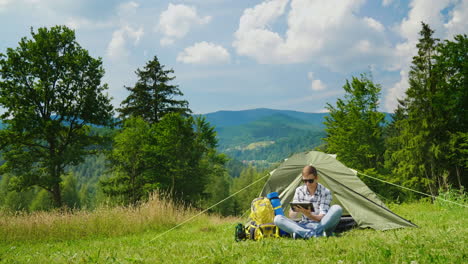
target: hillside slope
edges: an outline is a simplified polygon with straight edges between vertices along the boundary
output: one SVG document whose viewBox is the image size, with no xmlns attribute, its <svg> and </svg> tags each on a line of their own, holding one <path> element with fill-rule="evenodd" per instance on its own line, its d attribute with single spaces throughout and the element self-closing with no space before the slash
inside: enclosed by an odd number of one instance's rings
<svg viewBox="0 0 468 264">
<path fill-rule="evenodd" d="M 323 123 L 325 114 L 321 113 L 305 113 L 294 111 L 266 109 L 252 109 L 254 110 L 234 111 L 222 111 L 205 115 L 210 124 L 215 127 L 219 140 L 219 151 L 225 153 L 231 157 L 241 160 L 256 163 L 274 163 L 288 157 L 294 153 L 311 149 L 321 144 L 321 139 L 325 136 Z"/>
</svg>

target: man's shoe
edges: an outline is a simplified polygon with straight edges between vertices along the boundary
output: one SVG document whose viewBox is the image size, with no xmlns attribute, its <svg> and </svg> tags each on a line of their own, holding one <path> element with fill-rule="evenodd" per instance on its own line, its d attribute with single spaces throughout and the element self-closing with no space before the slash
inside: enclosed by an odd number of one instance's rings
<svg viewBox="0 0 468 264">
<path fill-rule="evenodd" d="M 306 233 L 304 237 L 305 240 L 311 239 L 310 238 L 315 236 L 315 232 L 314 231 L 310 231 Z"/>
<path fill-rule="evenodd" d="M 296 233 L 292 233 L 292 238 L 295 240 L 302 239 L 307 240 L 311 237 L 307 235 L 310 233 L 308 233 L 304 236 L 306 237 L 303 237 Z"/>
</svg>

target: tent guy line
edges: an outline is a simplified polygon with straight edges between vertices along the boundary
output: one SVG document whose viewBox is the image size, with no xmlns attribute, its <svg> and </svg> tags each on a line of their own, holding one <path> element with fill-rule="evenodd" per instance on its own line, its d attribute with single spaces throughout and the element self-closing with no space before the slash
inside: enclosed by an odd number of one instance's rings
<svg viewBox="0 0 468 264">
<path fill-rule="evenodd" d="M 441 200 L 446 202 L 451 203 L 458 205 L 462 207 L 468 208 L 468 206 L 455 202 L 441 198 L 440 197 L 424 193 L 416 190 L 399 185 L 386 181 L 381 179 L 364 174 L 358 171 L 355 171 L 358 173 L 363 176 L 389 184 L 407 190 L 420 194 L 436 199 Z"/>
<path fill-rule="evenodd" d="M 248 185 L 236 192 L 232 194 L 218 202 L 214 204 L 197 214 L 187 219 L 173 227 L 165 231 L 152 239 L 148 241 L 148 243 L 153 241 L 175 229 L 187 223 L 197 217 L 205 213 L 212 208 L 231 198 L 244 190 L 248 188 L 267 177 L 271 175 L 275 170 L 260 178 Z M 353 169 L 357 173 L 370 178 L 376 180 L 407 190 L 424 195 L 447 202 L 452 203 L 458 205 L 462 207 L 468 208 L 468 206 L 431 195 L 422 192 L 409 188 L 399 185 L 377 178 L 364 174 L 358 171 Z"/>
<path fill-rule="evenodd" d="M 218 202 L 209 207 L 197 214 L 191 217 L 177 225 L 169 229 L 150 240 L 148 241 L 151 242 L 162 236 L 167 233 L 181 226 L 186 223 L 203 214 L 212 208 L 218 205 L 236 195 L 242 191 L 248 188 L 253 185 L 262 180 L 268 176 L 270 176 L 270 173 L 269 173 L 264 176 L 260 178 L 236 192 Z"/>
</svg>

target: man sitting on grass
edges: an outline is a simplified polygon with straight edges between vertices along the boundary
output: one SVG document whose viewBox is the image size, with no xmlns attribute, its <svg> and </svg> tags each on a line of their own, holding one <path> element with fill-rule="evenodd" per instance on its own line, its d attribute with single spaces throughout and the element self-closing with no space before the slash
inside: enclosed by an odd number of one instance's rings
<svg viewBox="0 0 468 264">
<path fill-rule="evenodd" d="M 327 236 L 331 235 L 340 220 L 342 213 L 342 208 L 338 205 L 330 206 L 332 195 L 330 191 L 322 185 L 317 182 L 318 176 L 315 167 L 308 165 L 303 168 L 302 175 L 302 181 L 306 184 L 297 188 L 293 200 L 295 202 L 312 202 L 314 209 L 314 211 L 297 206 L 295 206 L 294 211 L 290 210 L 289 214 L 290 218 L 297 218 L 298 213 L 302 213 L 302 218 L 300 222 L 296 222 L 282 215 L 275 216 L 274 222 L 280 229 L 291 234 L 295 238 L 300 238 L 309 239 L 310 237 Z"/>
</svg>

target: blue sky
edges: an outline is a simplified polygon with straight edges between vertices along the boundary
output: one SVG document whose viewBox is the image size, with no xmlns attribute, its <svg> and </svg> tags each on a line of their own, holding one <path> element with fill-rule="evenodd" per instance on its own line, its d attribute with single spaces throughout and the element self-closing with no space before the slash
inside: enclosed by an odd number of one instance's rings
<svg viewBox="0 0 468 264">
<path fill-rule="evenodd" d="M 468 26 L 468 0 L 271 0 L 267 1 L 255 0 L 191 0 L 157 1 L 135 0 L 130 1 L 108 0 L 104 1 L 82 0 L 0 0 L 0 53 L 5 53 L 7 47 L 16 47 L 21 37 L 30 37 L 30 28 L 49 27 L 56 25 L 66 25 L 75 30 L 78 42 L 95 57 L 102 57 L 106 74 L 103 81 L 109 84 L 109 93 L 113 98 L 113 104 L 117 107 L 128 94 L 124 86 L 132 86 L 136 79 L 135 70 L 142 67 L 156 55 L 167 69 L 173 69 L 176 79 L 171 83 L 179 86 L 194 113 L 207 113 L 223 110 L 240 110 L 258 108 L 267 108 L 313 112 L 324 112 L 326 103 L 334 104 L 336 99 L 344 95 L 342 87 L 346 80 L 366 72 L 371 72 L 374 82 L 383 86 L 380 107 L 382 111 L 391 112 L 395 109 L 397 100 L 407 88 L 407 77 L 412 57 L 416 54 L 416 45 L 422 21 L 426 22 L 436 31 L 435 36 L 444 39 L 452 39 L 455 34 L 466 34 Z"/>
</svg>

